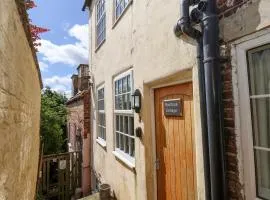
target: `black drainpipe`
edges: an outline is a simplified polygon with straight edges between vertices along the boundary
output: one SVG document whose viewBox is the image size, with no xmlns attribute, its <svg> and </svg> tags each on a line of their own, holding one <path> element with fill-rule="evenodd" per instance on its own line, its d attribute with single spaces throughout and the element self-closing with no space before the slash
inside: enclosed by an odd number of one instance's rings
<svg viewBox="0 0 270 200">
<path fill-rule="evenodd" d="M 226 200 L 226 190 L 223 140 L 223 112 L 221 91 L 221 80 L 219 48 L 218 38 L 219 34 L 218 17 L 216 13 L 216 0 L 181 0 L 181 17 L 174 29 L 176 36 L 184 34 L 196 40 L 198 44 L 197 47 L 197 51 L 199 79 L 200 101 L 203 144 L 204 167 L 205 175 L 205 184 L 206 200 Z M 201 23 L 202 33 L 191 26 L 189 10 L 190 6 L 198 4 L 197 8 L 194 8 L 191 13 L 192 18 L 192 22 Z"/>
<path fill-rule="evenodd" d="M 189 13 L 190 1 L 188 0 L 182 0 L 181 7 L 181 17 L 174 29 L 175 34 L 178 38 L 179 37 L 183 34 L 184 34 L 192 38 L 197 41 L 197 56 L 199 85 L 200 101 L 201 120 L 202 136 L 203 149 L 204 165 L 205 187 L 205 199 L 208 200 L 210 199 L 210 174 L 208 146 L 207 127 L 206 103 L 205 90 L 205 81 L 203 57 L 203 40 L 201 32 L 198 30 L 193 28 L 191 25 Z M 202 23 L 201 26 L 202 28 Z"/>
<path fill-rule="evenodd" d="M 216 0 L 207 0 L 206 3 L 205 9 L 203 12 L 202 20 L 203 26 L 203 48 L 204 60 L 205 78 L 206 100 L 208 134 L 210 169 L 211 193 L 212 200 L 226 200 L 225 162 L 224 156 L 223 137 L 223 115 L 222 92 L 221 78 L 220 59 L 219 34 L 219 22 L 216 5 Z"/>
</svg>

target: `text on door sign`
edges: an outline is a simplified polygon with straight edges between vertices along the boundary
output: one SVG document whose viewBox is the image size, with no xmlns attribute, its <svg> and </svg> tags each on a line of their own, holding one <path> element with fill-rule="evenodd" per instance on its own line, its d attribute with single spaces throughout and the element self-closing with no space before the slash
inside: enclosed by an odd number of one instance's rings
<svg viewBox="0 0 270 200">
<path fill-rule="evenodd" d="M 169 100 L 164 100 L 164 115 L 167 116 L 179 116 L 177 117 L 183 116 L 182 104 L 182 100 L 180 99 L 173 99 Z"/>
</svg>

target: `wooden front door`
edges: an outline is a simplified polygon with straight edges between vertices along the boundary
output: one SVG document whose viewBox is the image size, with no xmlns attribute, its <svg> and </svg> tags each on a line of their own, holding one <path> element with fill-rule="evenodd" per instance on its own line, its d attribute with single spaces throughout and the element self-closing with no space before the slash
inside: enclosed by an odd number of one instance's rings
<svg viewBox="0 0 270 200">
<path fill-rule="evenodd" d="M 195 164 L 193 134 L 193 104 L 192 83 L 187 83 L 183 84 L 161 88 L 155 90 L 155 109 L 156 143 L 156 150 L 157 188 L 157 194 L 158 200 L 193 200 L 196 198 L 195 177 Z M 173 102 L 171 103 L 179 102 L 178 106 L 169 108 L 164 102 Z M 180 114 L 178 112 L 172 113 L 176 107 L 181 110 Z M 166 107 L 166 114 L 164 110 Z"/>
</svg>

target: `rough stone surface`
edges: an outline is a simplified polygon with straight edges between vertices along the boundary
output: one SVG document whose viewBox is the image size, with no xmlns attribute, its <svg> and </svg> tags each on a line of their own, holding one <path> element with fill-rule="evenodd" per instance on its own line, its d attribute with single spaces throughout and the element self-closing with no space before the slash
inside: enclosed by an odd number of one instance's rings
<svg viewBox="0 0 270 200">
<path fill-rule="evenodd" d="M 34 199 L 35 193 L 39 153 L 39 135 L 40 113 L 40 86 L 39 73 L 19 15 L 16 4 L 14 0 L 1 0 L 0 7 L 0 134 L 1 138 L 0 143 L 0 200 L 14 200 L 12 199 L 29 200 Z"/>
</svg>

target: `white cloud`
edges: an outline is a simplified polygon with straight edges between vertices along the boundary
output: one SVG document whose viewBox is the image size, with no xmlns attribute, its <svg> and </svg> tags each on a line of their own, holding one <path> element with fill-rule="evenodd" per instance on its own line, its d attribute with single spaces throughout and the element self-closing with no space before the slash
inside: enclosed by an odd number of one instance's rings
<svg viewBox="0 0 270 200">
<path fill-rule="evenodd" d="M 71 75 L 67 75 L 65 76 L 53 76 L 49 78 L 45 78 L 44 80 L 44 84 L 49 86 L 54 85 L 62 85 L 68 87 L 72 86 L 71 85 Z"/>
<path fill-rule="evenodd" d="M 42 72 L 48 71 L 48 66 L 49 68 L 48 64 L 47 64 L 43 62 L 39 62 L 39 66 L 41 71 L 44 71 Z"/>
<path fill-rule="evenodd" d="M 70 36 L 75 38 L 80 41 L 83 46 L 83 47 L 88 49 L 89 43 L 88 24 L 83 25 L 79 25 L 77 24 L 73 26 L 68 32 Z"/>
<path fill-rule="evenodd" d="M 43 55 L 42 60 L 47 62 L 51 64 L 60 63 L 66 64 L 71 66 L 78 65 L 82 63 L 88 63 L 88 24 L 82 25 L 75 24 L 72 28 L 71 27 L 68 31 L 69 36 L 74 38 L 78 41 L 77 42 L 69 44 L 65 44 L 59 45 L 54 43 L 49 40 L 40 40 L 41 45 L 38 49 L 40 54 Z"/>
<path fill-rule="evenodd" d="M 53 76 L 49 78 L 45 78 L 43 81 L 45 86 L 49 86 L 52 90 L 66 95 L 69 98 L 71 95 L 71 75 L 68 75 L 64 76 Z"/>
</svg>

